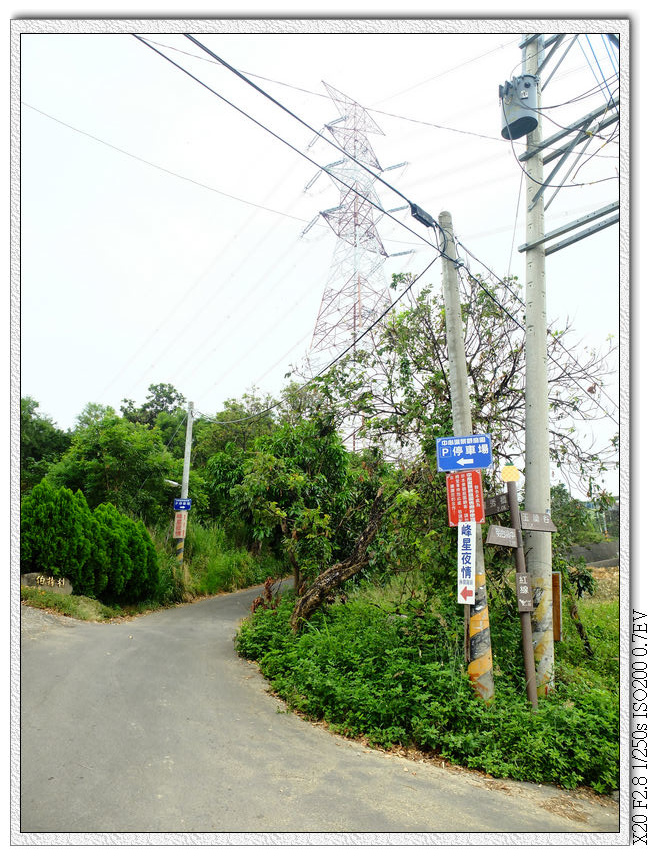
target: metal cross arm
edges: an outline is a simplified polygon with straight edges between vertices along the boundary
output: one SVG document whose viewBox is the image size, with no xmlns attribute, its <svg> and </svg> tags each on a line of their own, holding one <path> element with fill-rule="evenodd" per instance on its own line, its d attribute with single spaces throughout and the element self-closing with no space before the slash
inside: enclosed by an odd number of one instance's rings
<svg viewBox="0 0 650 865">
<path fill-rule="evenodd" d="M 587 224 L 608 214 L 619 210 L 619 202 L 616 201 L 565 225 L 554 229 L 535 241 L 518 247 L 518 252 L 525 252 L 559 236 Z M 562 242 L 546 249 L 544 254 L 548 255 L 553 252 L 615 223 L 619 220 L 618 214 L 607 219 L 585 230 L 574 235 Z"/>
</svg>

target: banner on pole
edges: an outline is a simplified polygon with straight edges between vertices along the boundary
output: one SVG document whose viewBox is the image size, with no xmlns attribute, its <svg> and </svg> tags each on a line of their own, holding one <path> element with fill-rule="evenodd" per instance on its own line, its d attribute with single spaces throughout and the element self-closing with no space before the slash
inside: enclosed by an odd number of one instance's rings
<svg viewBox="0 0 650 865">
<path fill-rule="evenodd" d="M 173 539 L 184 539 L 186 536 L 188 510 L 176 511 L 174 517 L 174 524 Z"/>
<path fill-rule="evenodd" d="M 476 522 L 460 522 L 458 526 L 458 569 L 457 598 L 459 604 L 473 604 L 475 599 L 476 551 Z"/>
</svg>

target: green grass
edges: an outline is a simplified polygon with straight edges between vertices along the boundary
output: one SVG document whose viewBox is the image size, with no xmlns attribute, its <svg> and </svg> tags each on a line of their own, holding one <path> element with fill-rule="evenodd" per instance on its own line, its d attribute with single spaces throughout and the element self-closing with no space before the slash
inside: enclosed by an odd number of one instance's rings
<svg viewBox="0 0 650 865">
<path fill-rule="evenodd" d="M 351 593 L 348 603 L 336 603 L 317 613 L 298 636 L 288 627 L 293 600 L 287 595 L 276 610 L 259 610 L 241 626 L 237 639 L 239 654 L 256 661 L 276 692 L 292 709 L 325 722 L 335 731 L 351 737 L 361 737 L 380 748 L 411 747 L 443 758 L 450 762 L 485 771 L 494 776 L 567 787 L 588 786 L 603 794 L 618 788 L 618 602 L 592 599 L 579 602 L 579 610 L 596 656 L 589 659 L 567 611 L 565 615 L 565 640 L 556 646 L 556 681 L 554 694 L 540 700 L 539 710 L 533 714 L 526 697 L 519 618 L 511 609 L 495 606 L 490 610 L 496 697 L 488 706 L 474 695 L 464 670 L 462 617 L 456 604 L 437 601 L 435 609 L 414 607 L 407 615 L 394 615 L 373 589 Z"/>
<path fill-rule="evenodd" d="M 33 587 L 21 586 L 21 600 L 30 606 L 54 612 L 74 618 L 86 621 L 107 621 L 119 615 L 124 615 L 123 609 L 118 607 L 110 607 L 96 600 L 79 595 L 64 595 Z"/>
</svg>

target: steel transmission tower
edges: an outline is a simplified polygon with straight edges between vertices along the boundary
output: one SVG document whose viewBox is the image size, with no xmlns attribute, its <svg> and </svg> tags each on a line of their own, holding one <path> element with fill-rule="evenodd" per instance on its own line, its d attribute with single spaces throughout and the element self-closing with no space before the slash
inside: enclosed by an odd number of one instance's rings
<svg viewBox="0 0 650 865">
<path fill-rule="evenodd" d="M 326 167 L 341 192 L 338 206 L 320 213 L 338 237 L 328 279 L 322 298 L 309 351 L 309 365 L 315 373 L 358 339 L 389 305 L 391 301 L 383 266 L 388 256 L 377 230 L 378 210 L 372 205 L 380 203 L 374 188 L 375 179 L 366 167 L 376 174 L 383 171 L 367 137 L 371 133 L 384 134 L 366 110 L 356 102 L 323 82 L 341 117 L 324 126 L 348 156 Z M 320 173 L 306 186 L 308 190 Z"/>
</svg>

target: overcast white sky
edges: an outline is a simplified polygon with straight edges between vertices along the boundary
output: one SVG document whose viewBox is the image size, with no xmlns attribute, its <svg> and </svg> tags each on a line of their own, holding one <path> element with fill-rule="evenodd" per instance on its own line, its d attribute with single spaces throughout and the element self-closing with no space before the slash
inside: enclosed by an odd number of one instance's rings
<svg viewBox="0 0 650 865">
<path fill-rule="evenodd" d="M 323 166 L 341 157 L 323 142 L 308 150 L 313 135 L 185 38 L 184 28 L 317 130 L 339 115 L 321 82 L 332 85 L 367 108 L 384 133 L 370 138 L 382 167 L 407 162 L 407 168 L 385 173 L 386 181 L 437 218 L 442 209 L 451 212 L 458 238 L 477 258 L 468 262 L 473 273 L 523 274 L 525 215 L 519 142 L 512 146 L 500 136 L 498 85 L 521 71 L 521 22 L 485 22 L 478 28 L 454 20 L 446 26 L 402 22 L 384 34 L 358 23 L 338 32 L 280 32 L 258 21 L 239 23 L 239 33 L 220 22 L 152 22 L 31 23 L 20 36 L 21 167 L 21 394 L 35 397 L 43 412 L 68 429 L 89 400 L 118 407 L 124 397 L 143 402 L 149 383 L 170 382 L 207 415 L 254 386 L 277 395 L 291 364 L 299 364 L 309 345 L 337 238 L 322 218 L 302 239 L 301 232 L 319 211 L 338 205 L 340 194 L 327 176 L 304 192 L 317 170 L 303 154 Z M 619 330 L 619 235 L 614 226 L 547 258 L 548 319 L 572 320 L 577 337 L 598 350 Z M 598 80 L 617 76 L 619 58 L 592 23 L 584 22 L 584 34 L 566 57 L 545 92 L 544 131 L 547 136 L 606 101 Z M 547 208 L 546 227 L 549 231 L 619 198 L 617 144 L 596 149 Z M 384 216 L 377 226 L 388 253 L 416 250 L 386 263 L 386 275 L 402 270 L 418 273 L 431 261 L 433 250 L 411 231 L 434 240 L 407 212 L 399 212 L 400 225 Z M 292 150 L 131 35 L 136 30 L 175 62 L 294 146 Z M 377 182 L 376 190 L 386 210 L 405 202 Z M 616 387 L 600 398 L 609 413 L 615 415 Z M 427 273 L 426 282 L 440 286 L 440 262 Z M 603 432 L 611 436 L 615 425 L 604 421 Z M 334 31 L 336 26 L 322 22 L 310 25 Z"/>
</svg>

